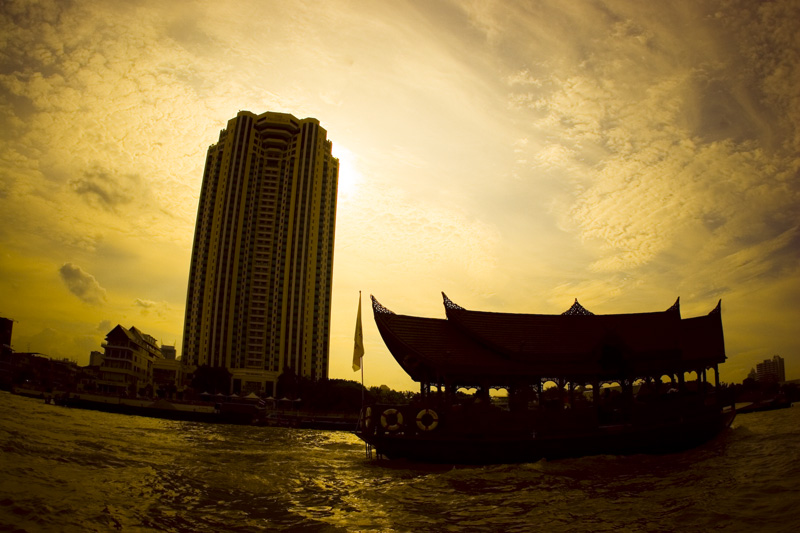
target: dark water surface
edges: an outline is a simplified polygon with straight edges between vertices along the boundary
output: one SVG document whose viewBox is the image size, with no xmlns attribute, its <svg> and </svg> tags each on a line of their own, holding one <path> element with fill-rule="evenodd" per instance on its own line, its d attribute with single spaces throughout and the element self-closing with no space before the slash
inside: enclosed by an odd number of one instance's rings
<svg viewBox="0 0 800 533">
<path fill-rule="evenodd" d="M 426 465 L 365 459 L 364 445 L 350 433 L 185 423 L 64 408 L 0 392 L 0 531 L 426 531 L 800 531 L 800 408 L 739 416 L 731 429 L 712 443 L 685 453 L 663 456 L 603 456 L 528 464 L 479 467 Z"/>
</svg>

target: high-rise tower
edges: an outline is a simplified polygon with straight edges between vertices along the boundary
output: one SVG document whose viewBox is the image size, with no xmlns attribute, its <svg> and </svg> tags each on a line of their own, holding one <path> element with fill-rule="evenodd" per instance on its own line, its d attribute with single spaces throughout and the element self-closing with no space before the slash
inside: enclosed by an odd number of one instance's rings
<svg viewBox="0 0 800 533">
<path fill-rule="evenodd" d="M 331 155 L 332 145 L 316 118 L 298 119 L 289 114 L 269 112 L 258 115 L 241 110 L 220 133 L 219 141 L 208 149 L 198 210 L 188 287 L 183 342 L 183 360 L 188 364 L 224 367 L 231 371 L 234 391 L 266 390 L 270 394 L 279 375 L 289 367 L 298 375 L 314 379 L 327 378 L 335 219 L 337 198 L 338 160 Z"/>
</svg>

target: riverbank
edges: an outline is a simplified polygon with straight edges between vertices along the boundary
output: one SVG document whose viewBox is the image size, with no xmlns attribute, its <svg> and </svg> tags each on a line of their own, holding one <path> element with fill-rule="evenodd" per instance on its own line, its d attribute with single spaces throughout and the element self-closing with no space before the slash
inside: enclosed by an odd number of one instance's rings
<svg viewBox="0 0 800 533">
<path fill-rule="evenodd" d="M 48 392 L 32 388 L 14 387 L 11 392 L 16 395 L 43 400 L 45 403 L 57 406 L 163 419 L 194 422 L 264 426 L 290 427 L 313 429 L 352 431 L 356 429 L 359 414 L 337 413 L 322 413 L 297 409 L 279 409 L 264 402 L 262 406 L 256 401 L 240 399 L 235 401 L 225 398 L 212 398 L 208 401 L 174 401 L 158 398 L 133 398 L 87 393 L 73 393 L 55 390 Z"/>
</svg>

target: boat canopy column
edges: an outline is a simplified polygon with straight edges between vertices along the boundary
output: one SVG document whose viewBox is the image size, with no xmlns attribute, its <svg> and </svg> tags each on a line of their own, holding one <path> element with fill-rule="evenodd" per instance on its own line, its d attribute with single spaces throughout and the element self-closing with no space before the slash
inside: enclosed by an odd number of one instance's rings
<svg viewBox="0 0 800 533">
<path fill-rule="evenodd" d="M 488 405 L 490 401 L 490 386 L 488 382 L 482 381 L 479 388 L 477 392 L 478 397 L 480 398 L 482 402 L 485 402 L 485 405 Z"/>
</svg>

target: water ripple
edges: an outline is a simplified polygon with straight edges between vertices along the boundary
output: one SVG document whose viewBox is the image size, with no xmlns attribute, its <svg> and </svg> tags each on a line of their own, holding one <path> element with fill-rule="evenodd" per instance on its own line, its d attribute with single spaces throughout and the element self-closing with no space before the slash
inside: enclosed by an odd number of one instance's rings
<svg viewBox="0 0 800 533">
<path fill-rule="evenodd" d="M 732 430 L 706 446 L 681 454 L 661 456 L 602 456 L 518 465 L 450 466 L 366 460 L 362 443 L 349 433 L 188 423 L 67 409 L 3 393 L 1 400 L 9 407 L 0 412 L 0 525 L 0 530 L 55 531 L 419 531 L 530 531 L 533 527 L 550 531 L 764 531 L 794 531 L 800 523 L 800 438 L 800 409 L 740 416 Z"/>
</svg>

